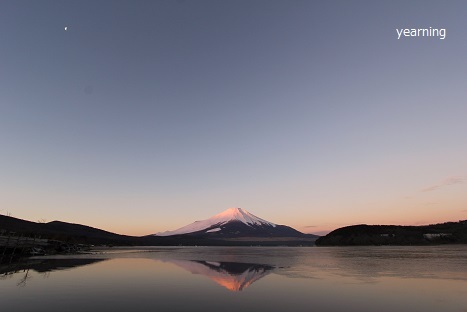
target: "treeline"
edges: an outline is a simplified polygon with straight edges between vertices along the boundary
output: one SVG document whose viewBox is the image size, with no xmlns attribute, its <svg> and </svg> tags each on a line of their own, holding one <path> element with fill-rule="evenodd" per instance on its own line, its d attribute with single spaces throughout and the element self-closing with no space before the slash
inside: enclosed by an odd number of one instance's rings
<svg viewBox="0 0 467 312">
<path fill-rule="evenodd" d="M 341 246 L 364 245 L 422 245 L 445 244 L 463 244 L 467 243 L 467 220 L 422 226 L 375 225 L 357 225 L 349 226 L 337 229 L 324 236 L 317 239 L 316 246 Z"/>
</svg>

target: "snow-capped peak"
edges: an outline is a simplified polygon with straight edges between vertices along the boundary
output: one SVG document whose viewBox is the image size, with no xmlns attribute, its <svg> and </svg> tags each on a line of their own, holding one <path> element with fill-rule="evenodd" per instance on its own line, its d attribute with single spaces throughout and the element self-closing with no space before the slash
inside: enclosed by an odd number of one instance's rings
<svg viewBox="0 0 467 312">
<path fill-rule="evenodd" d="M 254 224 L 258 225 L 267 224 L 265 225 L 276 226 L 272 223 L 258 217 L 241 208 L 229 208 L 223 212 L 216 215 L 210 218 L 211 220 L 213 219 L 225 221 L 234 221 L 232 220 L 240 221 L 248 225 L 252 225 Z"/>
<path fill-rule="evenodd" d="M 208 219 L 200 221 L 196 221 L 193 223 L 173 231 L 169 231 L 157 233 L 156 235 L 161 236 L 168 236 L 173 235 L 190 233 L 197 232 L 202 230 L 211 228 L 215 226 L 219 227 L 224 224 L 231 221 L 239 221 L 249 226 L 256 225 L 265 225 L 269 226 L 276 227 L 276 224 L 270 222 L 260 218 L 241 208 L 230 208 Z"/>
</svg>

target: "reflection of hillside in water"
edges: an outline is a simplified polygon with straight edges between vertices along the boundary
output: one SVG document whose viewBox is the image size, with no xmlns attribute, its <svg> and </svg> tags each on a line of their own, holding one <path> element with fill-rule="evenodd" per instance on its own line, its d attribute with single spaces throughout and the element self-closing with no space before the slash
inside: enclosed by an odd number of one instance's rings
<svg viewBox="0 0 467 312">
<path fill-rule="evenodd" d="M 79 258 L 75 259 L 29 259 L 24 262 L 19 262 L 0 265 L 0 280 L 11 277 L 16 274 L 22 274 L 23 276 L 17 286 L 25 287 L 27 281 L 30 277 L 28 272 L 33 271 L 42 274 L 47 277 L 50 272 L 62 270 L 70 269 L 93 264 L 99 262 L 106 260 L 107 259 L 92 259 Z"/>
<path fill-rule="evenodd" d="M 49 272 L 74 268 L 82 266 L 88 265 L 106 260 L 107 259 L 96 259 L 77 258 L 73 259 L 31 259 L 24 262 L 20 262 L 7 264 L 0 266 L 0 274 L 10 274 L 15 273 L 21 271 L 29 270 L 33 270 L 39 273 Z"/>
<path fill-rule="evenodd" d="M 220 262 L 192 260 L 168 260 L 168 262 L 172 263 L 194 274 L 204 275 L 217 283 L 231 291 L 240 291 L 249 286 L 253 283 L 267 275 L 275 268 L 273 266 L 258 264 L 227 262 Z"/>
</svg>

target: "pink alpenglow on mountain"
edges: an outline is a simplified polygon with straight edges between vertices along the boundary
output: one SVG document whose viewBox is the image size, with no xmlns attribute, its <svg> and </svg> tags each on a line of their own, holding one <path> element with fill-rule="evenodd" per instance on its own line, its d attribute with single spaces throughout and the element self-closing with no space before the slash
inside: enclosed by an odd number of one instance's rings
<svg viewBox="0 0 467 312">
<path fill-rule="evenodd" d="M 205 220 L 197 221 L 173 231 L 160 232 L 154 235 L 161 236 L 183 235 L 200 236 L 215 238 L 250 237 L 294 237 L 306 235 L 290 227 L 273 223 L 258 217 L 241 208 L 231 208 L 214 216 Z"/>
<path fill-rule="evenodd" d="M 216 229 L 225 224 L 232 221 L 239 221 L 249 226 L 256 225 L 267 225 L 275 227 L 275 224 L 267 221 L 256 216 L 241 208 L 230 208 L 208 219 L 194 222 L 188 225 L 173 231 L 169 231 L 157 233 L 156 235 L 161 236 L 167 236 L 191 233 L 201 231 L 207 229 L 211 232 L 220 231 Z"/>
</svg>

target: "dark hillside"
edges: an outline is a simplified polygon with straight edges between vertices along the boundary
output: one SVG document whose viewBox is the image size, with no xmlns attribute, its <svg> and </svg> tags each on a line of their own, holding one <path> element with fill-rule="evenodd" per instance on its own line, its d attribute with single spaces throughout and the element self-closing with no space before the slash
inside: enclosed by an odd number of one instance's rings
<svg viewBox="0 0 467 312">
<path fill-rule="evenodd" d="M 320 238 L 316 241 L 316 245 L 321 246 L 338 246 L 361 245 L 419 245 L 442 244 L 448 244 L 467 243 L 467 220 L 462 221 L 422 226 L 375 225 L 356 225 L 339 228 Z"/>
</svg>

